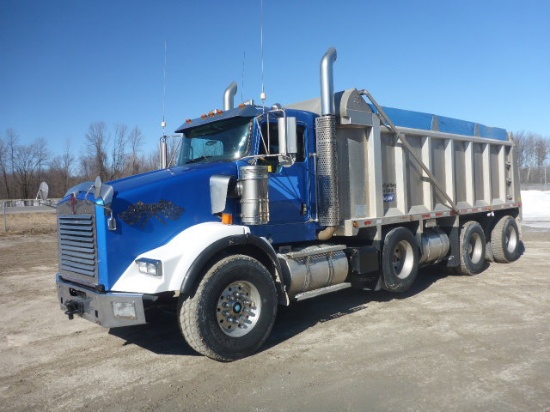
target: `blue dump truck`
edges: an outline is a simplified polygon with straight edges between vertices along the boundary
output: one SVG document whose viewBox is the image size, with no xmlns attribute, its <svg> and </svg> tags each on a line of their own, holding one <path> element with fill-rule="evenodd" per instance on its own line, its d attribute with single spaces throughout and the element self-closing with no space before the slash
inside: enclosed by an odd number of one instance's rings
<svg viewBox="0 0 550 412">
<path fill-rule="evenodd" d="M 367 90 L 333 91 L 333 70 L 337 51 L 331 47 L 321 59 L 321 92 L 319 98 L 285 106 L 262 107 L 249 102 L 234 106 L 235 83 L 224 92 L 224 108 L 186 121 L 175 131 L 183 136 L 177 161 L 158 170 L 106 183 L 99 179 L 73 187 L 57 205 L 60 267 L 56 279 L 59 303 L 70 319 L 77 316 L 109 328 L 148 323 L 150 310 L 162 302 L 172 301 L 183 337 L 194 350 L 218 361 L 229 361 L 252 355 L 265 342 L 275 322 L 278 306 L 349 288 L 403 292 L 411 287 L 421 266 L 433 265 L 469 276 L 482 272 L 489 262 L 508 263 L 521 256 L 521 203 L 515 149 L 505 130 L 431 114 L 381 107 Z"/>
</svg>

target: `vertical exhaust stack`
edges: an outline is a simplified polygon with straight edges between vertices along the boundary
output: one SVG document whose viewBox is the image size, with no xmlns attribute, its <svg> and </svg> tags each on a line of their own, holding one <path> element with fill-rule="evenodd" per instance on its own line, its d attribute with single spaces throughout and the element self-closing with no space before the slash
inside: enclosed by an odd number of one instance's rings
<svg viewBox="0 0 550 412">
<path fill-rule="evenodd" d="M 328 49 L 321 61 L 321 92 L 322 114 L 323 116 L 335 114 L 335 107 L 333 85 L 333 65 L 337 57 L 336 49 L 332 47 L 333 48 Z"/>
<path fill-rule="evenodd" d="M 237 91 L 237 83 L 233 81 L 226 89 L 224 93 L 224 111 L 230 110 L 234 108 L 234 96 L 236 95 Z"/>
<path fill-rule="evenodd" d="M 339 221 L 338 181 L 337 166 L 336 127 L 335 104 L 333 86 L 333 64 L 336 60 L 337 54 L 335 48 L 330 48 L 321 59 L 321 96 L 322 116 L 316 119 L 317 148 L 318 160 L 317 171 L 319 203 L 319 220 L 322 226 L 328 226 L 318 234 L 318 239 L 323 241 L 331 238 L 335 232 Z"/>
</svg>

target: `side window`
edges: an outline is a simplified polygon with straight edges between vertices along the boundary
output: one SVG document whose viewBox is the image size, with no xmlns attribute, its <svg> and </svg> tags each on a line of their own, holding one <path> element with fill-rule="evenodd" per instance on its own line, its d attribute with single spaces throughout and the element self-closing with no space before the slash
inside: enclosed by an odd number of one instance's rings
<svg viewBox="0 0 550 412">
<path fill-rule="evenodd" d="M 276 154 L 280 152 L 279 141 L 278 124 L 273 122 L 269 123 L 269 134 L 268 131 L 268 123 L 264 122 L 261 126 L 261 131 L 263 140 L 260 144 L 259 154 Z M 296 162 L 303 162 L 305 159 L 305 144 L 306 130 L 305 126 L 298 124 L 297 127 L 297 140 L 298 152 L 296 156 Z"/>
</svg>

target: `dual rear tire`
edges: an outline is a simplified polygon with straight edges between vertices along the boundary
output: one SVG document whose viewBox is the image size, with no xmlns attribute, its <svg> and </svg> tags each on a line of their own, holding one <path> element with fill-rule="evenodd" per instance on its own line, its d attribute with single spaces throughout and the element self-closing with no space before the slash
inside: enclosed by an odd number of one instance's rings
<svg viewBox="0 0 550 412">
<path fill-rule="evenodd" d="M 497 223 L 492 231 L 491 238 L 491 244 L 494 260 L 499 263 L 508 263 L 517 260 L 521 254 L 521 246 L 519 229 L 515 219 L 511 216 L 503 216 Z"/>
<path fill-rule="evenodd" d="M 393 229 L 386 235 L 382 252 L 382 258 L 383 288 L 392 292 L 404 292 L 411 287 L 417 275 L 419 262 L 419 250 L 415 237 L 410 230 L 403 227 L 398 227 Z M 486 263 L 487 242 L 485 233 L 480 223 L 476 221 L 467 221 L 461 226 L 459 234 L 459 265 L 455 270 L 458 274 L 467 275 L 475 275 L 480 273 L 485 269 Z M 491 232 L 491 249 L 495 261 L 501 263 L 508 263 L 517 260 L 521 254 L 521 245 L 519 231 L 516 221 L 512 216 L 506 215 L 499 219 Z"/>
<path fill-rule="evenodd" d="M 462 225 L 459 237 L 459 242 L 460 264 L 457 268 L 458 273 L 465 275 L 474 275 L 480 273 L 485 267 L 487 243 L 484 230 L 478 222 L 474 221 L 468 221 Z M 508 215 L 501 217 L 491 232 L 491 239 L 490 244 L 494 261 L 500 263 L 509 263 L 518 259 L 521 254 L 521 245 L 519 231 L 516 221 L 512 216 Z"/>
<path fill-rule="evenodd" d="M 388 291 L 393 292 L 404 292 L 410 288 L 414 282 L 418 273 L 419 259 L 419 252 L 417 243 L 415 237 L 411 231 L 404 227 L 396 227 L 388 232 L 385 238 L 382 250 L 382 272 L 383 288 Z"/>
<path fill-rule="evenodd" d="M 466 275 L 474 275 L 482 272 L 485 266 L 486 246 L 486 238 L 483 229 L 479 223 L 475 221 L 468 221 L 460 228 L 459 243 L 459 265 L 456 270 L 459 274 Z"/>
</svg>

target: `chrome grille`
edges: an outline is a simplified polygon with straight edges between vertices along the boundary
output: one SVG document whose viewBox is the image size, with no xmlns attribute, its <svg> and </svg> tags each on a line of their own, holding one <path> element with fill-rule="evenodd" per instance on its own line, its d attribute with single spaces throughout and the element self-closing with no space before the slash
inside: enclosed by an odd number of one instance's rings
<svg viewBox="0 0 550 412">
<path fill-rule="evenodd" d="M 97 252 L 94 219 L 94 214 L 77 214 L 73 215 L 58 215 L 60 255 L 60 269 L 62 273 L 82 275 L 89 277 L 95 277 L 97 274 Z"/>
</svg>

